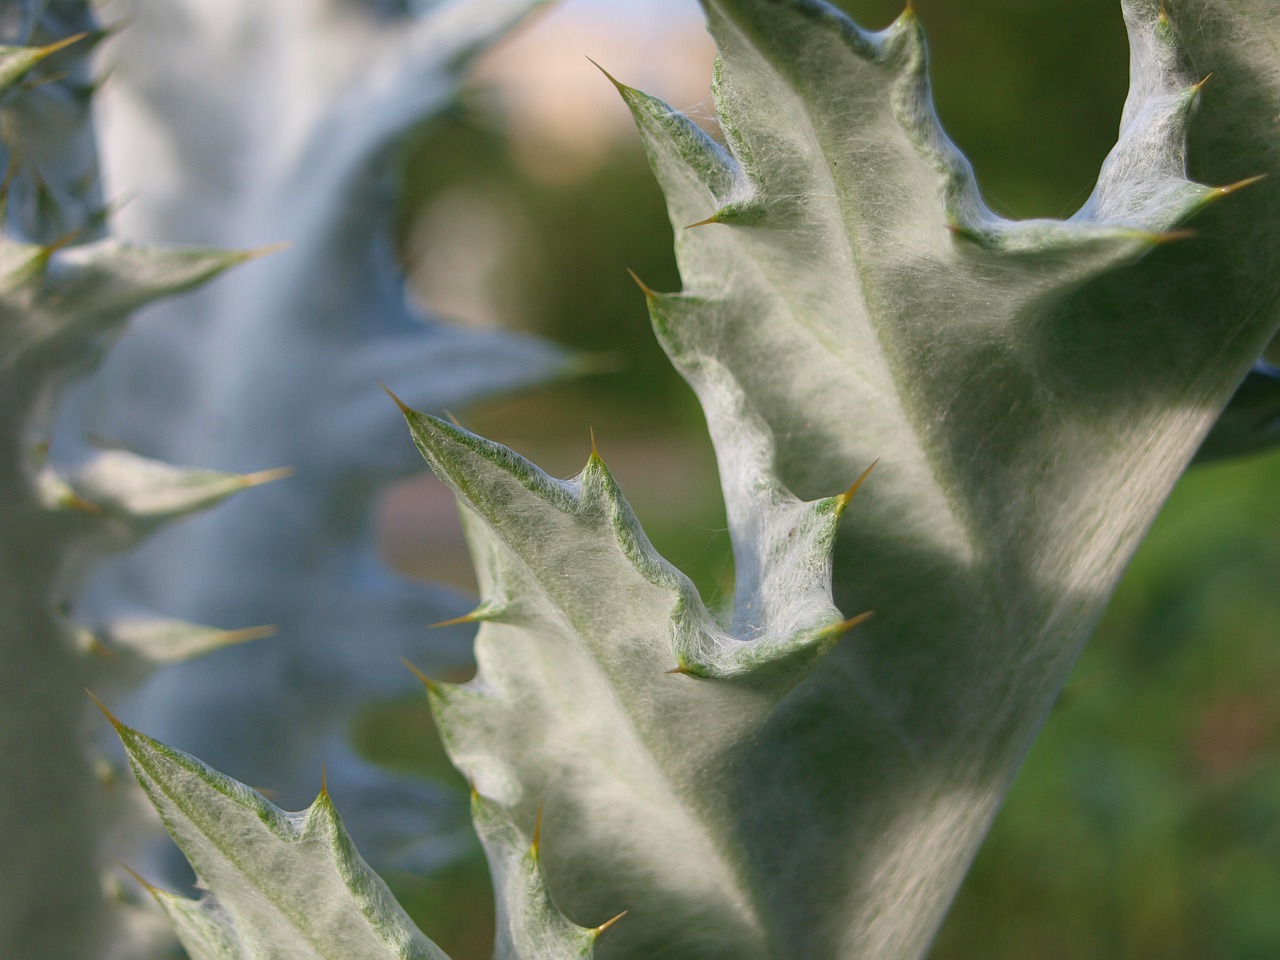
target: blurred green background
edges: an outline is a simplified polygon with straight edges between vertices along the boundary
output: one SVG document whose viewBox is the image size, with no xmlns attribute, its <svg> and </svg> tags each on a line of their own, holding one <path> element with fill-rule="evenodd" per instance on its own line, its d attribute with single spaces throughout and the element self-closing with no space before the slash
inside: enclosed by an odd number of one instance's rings
<svg viewBox="0 0 1280 960">
<path fill-rule="evenodd" d="M 931 954 L 941 960 L 1275 960 L 1280 947 L 1280 454 L 1194 470 L 1184 479 L 1136 559 L 1031 754 Z M 657 289 L 679 288 L 664 208 L 622 106 L 584 57 L 710 122 L 710 48 L 692 3 L 570 1 L 486 60 L 473 91 L 450 119 L 425 132 L 409 164 L 401 245 L 424 301 L 446 315 L 536 332 L 592 355 L 597 373 L 459 414 L 467 425 L 528 455 L 553 474 L 572 476 L 586 459 L 590 428 L 659 550 L 694 578 L 711 604 L 726 591 L 733 575 L 713 459 L 698 407 L 650 336 L 644 306 L 626 268 Z M 1127 81 L 1127 48 L 1117 0 L 916 0 L 931 42 L 936 101 L 945 126 L 973 161 L 990 204 L 1009 216 L 1067 216 L 1086 196 L 1114 136 Z M 384 508 L 385 550 L 399 566 L 416 574 L 473 586 L 451 499 L 436 481 L 424 476 L 395 491 Z M 488 957 L 487 881 L 478 850 L 442 877 L 391 879 L 424 927 L 458 959 Z M 396 767 L 457 780 L 438 748 L 425 707 L 416 700 L 374 709 L 356 733 L 368 753 Z M 900 11 L 900 3 L 848 0 L 841 4 L 868 27 L 882 28 Z"/>
</svg>

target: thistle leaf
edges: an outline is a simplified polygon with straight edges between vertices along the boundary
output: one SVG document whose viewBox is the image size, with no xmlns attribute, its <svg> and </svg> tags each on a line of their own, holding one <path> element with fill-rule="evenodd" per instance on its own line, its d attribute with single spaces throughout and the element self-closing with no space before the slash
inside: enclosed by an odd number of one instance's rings
<svg viewBox="0 0 1280 960">
<path fill-rule="evenodd" d="M 569 363 L 564 351 L 532 337 L 457 327 L 423 314 L 410 295 L 394 237 L 406 143 L 456 101 L 467 65 L 543 2 L 539 0 L 450 0 L 428 3 L 259 3 L 254 0 L 136 0 L 130 22 L 112 41 L 113 81 L 103 92 L 104 146 L 113 194 L 135 197 L 116 218 L 123 232 L 136 238 L 237 246 L 286 242 L 284 251 L 237 271 L 214 288 L 144 314 L 81 396 L 75 429 L 154 458 L 239 473 L 288 462 L 296 477 L 207 517 L 170 527 L 95 580 L 89 600 L 98 610 L 128 604 L 198 623 L 279 625 L 272 644 L 226 651 L 190 670 L 184 665 L 159 673 L 128 710 L 145 728 L 286 797 L 306 791 L 322 759 L 344 799 L 348 826 L 372 861 L 386 863 L 393 854 L 375 842 L 391 833 L 378 811 L 375 766 L 360 763 L 342 737 L 353 713 L 374 697 L 412 691 L 398 656 L 452 671 L 470 662 L 461 630 L 442 639 L 424 627 L 465 610 L 465 599 L 392 577 L 370 547 L 381 485 L 420 467 L 377 385 L 380 378 L 434 412 L 563 375 Z M 447 808 L 437 788 L 432 803 L 421 802 L 413 825 L 424 827 Z M 384 774 L 385 803 L 407 808 L 403 783 Z M 427 847 L 415 835 L 392 844 L 391 851 Z"/>
<path fill-rule="evenodd" d="M 1280 322 L 1280 188 L 1252 177 L 1280 172 L 1280 137 L 1240 115 L 1277 116 L 1275 79 L 1252 84 L 1231 46 L 1251 22 L 1222 2 L 1124 2 L 1133 78 L 1117 141 L 1081 211 L 1066 220 L 1005 221 L 985 206 L 968 165 L 934 118 L 921 28 L 910 10 L 884 32 L 869 33 L 817 0 L 702 0 L 721 55 L 714 86 L 726 148 L 667 105 L 621 85 L 669 203 L 684 291 L 647 294 L 657 336 L 700 398 L 717 452 L 737 570 L 733 608 L 723 623 L 709 615 L 687 582 L 656 556 L 597 458 L 572 482 L 553 481 L 509 451 L 408 410 L 418 448 L 461 498 L 484 593 L 475 682 L 431 687 L 440 727 L 457 765 L 527 827 L 542 803 L 548 877 L 569 917 L 632 911 L 611 945 L 620 957 L 899 960 L 921 956 L 1021 759 L 1134 548 L 1169 490 Z M 1202 95 L 1212 122 L 1195 127 L 1197 181 L 1186 174 L 1188 133 Z M 853 480 L 878 460 L 838 537 L 836 524 Z M 1230 97 L 1208 98 L 1202 79 L 1225 61 Z"/>
<path fill-rule="evenodd" d="M 248 960 L 302 960 L 308 958 L 448 960 L 443 953 L 416 929 L 383 884 L 355 851 L 325 790 L 305 813 L 292 815 L 278 809 L 255 792 L 193 759 L 116 722 L 116 727 L 138 779 L 210 894 L 196 906 L 175 907 L 172 898 L 160 900 L 183 921 L 177 927 L 195 957 L 242 957 Z"/>
<path fill-rule="evenodd" d="M 444 953 L 418 931 L 353 846 L 325 788 L 307 811 L 288 815 L 245 786 L 197 761 L 112 719 L 138 779 L 196 871 L 206 895 L 196 902 L 150 887 L 194 960 L 449 960 Z M 593 929 L 576 927 L 557 910 L 547 890 L 538 855 L 538 845 L 518 830 L 499 804 L 474 796 L 473 810 L 479 833 L 492 859 L 504 913 L 500 918 L 495 960 L 591 960 L 594 943 L 609 924 Z"/>
</svg>

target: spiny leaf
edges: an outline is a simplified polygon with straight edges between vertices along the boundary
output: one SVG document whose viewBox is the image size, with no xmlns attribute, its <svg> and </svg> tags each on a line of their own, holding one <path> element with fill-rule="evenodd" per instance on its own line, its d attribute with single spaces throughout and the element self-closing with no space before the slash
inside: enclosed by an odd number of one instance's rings
<svg viewBox="0 0 1280 960">
<path fill-rule="evenodd" d="M 135 616 L 114 619 L 92 633 L 93 647 L 115 654 L 126 654 L 146 664 L 157 665 L 180 662 L 198 657 L 219 649 L 272 636 L 276 632 L 274 627 L 258 627 L 235 630 L 219 629 L 168 618 Z"/>
<path fill-rule="evenodd" d="M 447 960 L 446 955 L 415 928 L 381 881 L 356 853 L 326 791 L 302 814 L 287 814 L 247 787 L 216 772 L 191 757 L 151 739 L 113 720 L 137 777 L 210 894 L 197 904 L 176 905 L 172 899 L 162 898 L 187 946 L 197 958 L 244 958 L 248 960 L 392 960 Z"/>
<path fill-rule="evenodd" d="M 873 35 L 818 0 L 703 0 L 721 56 L 714 85 L 725 148 L 665 104 L 621 85 L 667 197 L 685 290 L 673 295 L 644 289 L 659 339 L 700 398 L 717 451 L 738 574 L 731 623 L 718 624 L 683 579 L 654 554 L 601 464 L 566 482 L 552 480 L 513 454 L 435 420 L 407 413 L 420 451 L 460 496 L 485 599 L 475 682 L 431 689 L 442 734 L 458 766 L 527 825 L 543 805 L 549 880 L 570 917 L 632 910 L 615 943 L 619 955 L 724 960 L 900 960 L 921 955 L 1019 762 L 1132 550 L 1200 439 L 1277 326 L 1280 192 L 1273 185 L 1280 154 L 1271 128 L 1204 183 L 1186 176 L 1186 136 L 1210 69 L 1188 36 L 1200 28 L 1221 47 L 1241 26 L 1223 3 L 1189 0 L 1168 12 L 1151 0 L 1123 4 L 1133 52 L 1131 89 L 1117 142 L 1087 203 L 1069 220 L 1005 221 L 983 203 L 970 168 L 933 116 L 922 33 L 911 11 Z M 813 665 L 841 620 L 828 588 L 841 489 L 879 460 L 836 547 L 840 608 L 877 614 Z M 1249 88 L 1243 70 L 1225 78 L 1236 95 Z M 1270 85 L 1257 116 L 1277 116 Z"/>
<path fill-rule="evenodd" d="M 151 525 L 201 511 L 241 491 L 290 476 L 292 470 L 285 468 L 250 474 L 237 474 L 202 469 L 184 468 L 138 456 L 124 450 L 104 450 L 68 476 L 67 482 L 78 498 L 107 514 Z"/>
</svg>

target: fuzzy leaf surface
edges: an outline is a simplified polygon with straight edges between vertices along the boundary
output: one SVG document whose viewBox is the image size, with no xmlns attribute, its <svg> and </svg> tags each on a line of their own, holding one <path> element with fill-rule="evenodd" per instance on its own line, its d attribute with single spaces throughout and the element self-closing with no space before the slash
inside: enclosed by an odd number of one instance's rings
<svg viewBox="0 0 1280 960">
<path fill-rule="evenodd" d="M 382 882 L 355 850 L 326 789 L 304 813 L 286 813 L 249 788 L 186 755 L 113 720 L 141 785 L 196 871 L 206 895 L 196 902 L 156 889 L 151 890 L 194 960 L 448 960 L 447 956 L 415 927 Z M 475 798 L 474 815 L 482 838 L 493 859 L 509 917 L 500 932 L 495 960 L 590 960 L 598 930 L 575 927 L 556 909 L 547 892 L 535 847 L 512 823 L 500 806 Z"/>
<path fill-rule="evenodd" d="M 1131 554 L 1178 476 L 1278 326 L 1280 183 L 1237 183 L 1280 171 L 1274 15 L 1225 3 L 1125 0 L 1132 80 L 1117 142 L 1088 201 L 1069 220 L 1004 221 L 987 208 L 966 161 L 941 131 L 932 108 L 921 28 L 910 11 L 882 33 L 869 33 L 816 0 L 702 0 L 721 55 L 714 86 L 727 150 L 667 105 L 623 86 L 669 204 L 685 290 L 647 296 L 658 337 L 701 400 L 717 452 L 737 570 L 733 611 L 711 618 L 686 580 L 656 557 L 598 459 L 572 482 L 554 481 L 506 450 L 410 412 L 419 449 L 462 499 L 483 588 L 476 681 L 432 695 L 450 753 L 482 793 L 512 807 L 526 824 L 543 804 L 549 883 L 575 919 L 632 911 L 600 955 L 698 960 L 897 960 L 921 956 L 1035 732 Z M 834 524 L 848 498 L 839 494 L 877 460 L 837 542 Z M 839 643 L 838 610 L 877 614 Z"/>
</svg>

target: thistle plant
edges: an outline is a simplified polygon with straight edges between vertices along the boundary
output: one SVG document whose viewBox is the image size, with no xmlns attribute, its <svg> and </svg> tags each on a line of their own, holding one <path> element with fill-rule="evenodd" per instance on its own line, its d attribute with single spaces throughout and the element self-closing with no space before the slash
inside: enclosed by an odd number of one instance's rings
<svg viewBox="0 0 1280 960">
<path fill-rule="evenodd" d="M 304 655 L 288 639 L 274 652 L 275 672 L 213 660 L 200 688 L 178 677 L 184 718 L 206 724 L 248 712 L 230 694 L 237 689 L 269 708 L 254 715 L 254 734 L 294 761 L 338 736 L 346 708 L 390 677 L 405 683 L 393 657 L 430 621 L 457 611 L 457 600 L 438 590 L 415 590 L 380 573 L 363 539 L 378 476 L 393 474 L 407 457 L 382 455 L 374 432 L 361 433 L 370 446 L 338 454 L 305 430 L 370 422 L 367 392 L 378 392 L 373 369 L 433 408 L 542 378 L 566 368 L 564 354 L 537 341 L 422 324 L 407 303 L 391 251 L 390 222 L 396 154 L 410 130 L 450 102 L 467 59 L 538 4 L 498 0 L 441 4 L 418 20 L 357 4 L 312 9 L 312 30 L 289 49 L 330 67 L 307 69 L 280 94 L 292 117 L 314 124 L 264 149 L 248 136 L 263 132 L 240 108 L 196 110 L 211 73 L 199 71 L 182 107 L 193 116 L 166 145 L 193 161 L 208 147 L 199 137 L 221 133 L 219 171 L 190 164 L 180 173 L 153 160 L 165 151 L 130 158 L 121 142 L 155 148 L 178 76 L 155 74 L 162 48 L 145 13 L 117 36 L 117 99 L 105 125 L 113 198 L 133 183 L 119 165 L 140 161 L 143 196 L 123 219 L 131 243 L 110 238 L 91 112 L 97 90 L 91 58 L 106 35 L 88 4 L 74 0 L 25 0 L 0 7 L 0 147 L 5 169 L 0 257 L 0 616 L 0 746 L 7 772 L 0 780 L 0 816 L 8 839 L 0 879 L 0 956 L 139 959 L 172 949 L 148 897 L 139 902 L 113 862 L 138 862 L 138 846 L 153 829 L 137 791 L 95 742 L 101 730 L 86 721 L 84 687 L 119 701 L 148 678 L 152 670 L 270 633 L 270 628 L 215 629 L 274 620 L 291 630 L 301 608 L 332 630 Z M 86 597 L 80 590 L 96 561 L 237 492 L 288 472 L 174 468 L 164 461 L 272 463 L 301 449 L 295 491 L 229 523 L 216 537 L 197 529 L 95 576 Z M 244 31 L 278 29 L 289 39 L 299 6 L 163 5 L 152 11 L 189 42 L 217 22 L 205 67 L 226 72 Z M 251 256 L 224 247 L 272 229 L 295 233 L 295 250 L 256 278 L 249 268 L 222 295 L 169 301 Z M 287 726 L 266 692 L 288 669 L 344 678 L 354 692 L 307 690 L 310 723 L 287 742 L 272 731 Z M 161 300 L 104 378 L 81 390 L 54 423 L 62 391 L 95 367 L 135 310 Z M 386 800 L 395 790 L 335 749 L 334 779 Z M 374 627 L 392 647 L 387 670 L 357 670 L 370 660 L 352 637 Z M 265 179 L 238 200 L 222 194 L 241 164 L 260 166 Z M 342 624 L 319 603 L 340 596 L 348 617 L 359 599 L 379 611 Z M 204 409 L 224 412 L 220 447 L 200 427 Z M 299 391 L 338 372 L 336 388 L 321 402 Z M 130 93 L 147 103 L 145 131 L 124 106 Z M 309 541 L 291 535 L 281 515 L 318 531 Z M 262 761 L 288 790 L 288 766 L 269 757 Z M 192 69 L 198 48 L 184 42 L 170 48 Z M 234 223 L 242 215 L 287 211 L 295 216 Z M 261 430 L 275 409 L 277 426 L 250 438 L 242 420 Z M 432 822 L 433 809 L 413 809 L 413 828 Z M 284 55 L 279 46 L 260 52 L 259 69 Z M 329 47 L 348 57 L 346 70 L 335 73 Z M 334 488 L 363 491 L 333 506 Z M 208 246 L 181 248 L 154 244 L 198 239 Z M 244 693 L 247 675 L 265 680 L 259 692 Z M 205 595 L 192 599 L 186 577 L 197 579 Z M 166 394 L 166 375 L 189 387 Z M 264 598 L 290 599 L 282 612 Z"/>
<path fill-rule="evenodd" d="M 170 521 L 203 508 L 262 478 L 175 468 L 122 453 L 105 453 L 68 470 L 57 470 L 47 457 L 53 415 L 62 388 L 89 369 L 135 307 L 192 287 L 245 258 L 239 254 L 208 250 L 167 250 L 127 245 L 101 236 L 104 218 L 89 111 L 89 54 L 102 34 L 84 3 L 7 4 L 0 28 L 0 118 L 5 166 L 3 222 L 0 226 L 0 630 L 0 709 L 0 753 L 6 770 L 0 780 L 0 821 L 6 825 L 6 851 L 0 870 L 0 956 L 63 958 L 124 956 L 144 930 L 132 927 L 103 871 L 132 793 L 124 780 L 115 786 L 92 752 L 93 726 L 86 723 L 84 685 L 117 691 L 153 667 L 249 636 L 181 623 L 82 622 L 73 604 L 75 586 L 95 557 L 130 545 Z"/>
<path fill-rule="evenodd" d="M 672 295 L 644 289 L 657 335 L 702 402 L 718 457 L 737 572 L 732 608 L 709 612 L 689 581 L 657 555 L 596 451 L 575 480 L 554 480 L 514 453 L 447 422 L 403 408 L 418 449 L 459 498 L 481 585 L 475 681 L 426 685 L 449 755 L 474 786 L 476 820 L 495 874 L 498 958 L 620 957 L 902 960 L 922 956 L 1029 744 L 1133 551 L 1171 487 L 1278 328 L 1277 21 L 1258 0 L 1123 0 L 1131 47 L 1131 87 L 1116 143 L 1082 209 L 1068 220 L 1007 221 L 991 212 L 932 111 L 922 30 L 910 8 L 886 30 L 870 34 L 819 0 L 702 0 L 720 54 L 714 88 L 725 147 L 666 105 L 621 84 L 669 203 L 684 289 Z M 307 814 L 292 817 L 190 757 L 119 725 L 139 779 L 211 892 L 198 903 L 159 893 L 193 957 L 439 957 L 354 854 L 325 791 Z"/>
<path fill-rule="evenodd" d="M 388 420 L 379 378 L 425 409 L 440 411 L 571 372 L 571 358 L 546 342 L 497 330 L 465 329 L 426 315 L 410 300 L 393 234 L 406 142 L 457 102 L 460 83 L 473 59 L 541 5 L 543 0 L 457 0 L 428 4 L 135 0 L 106 60 L 111 78 L 102 98 L 105 166 L 112 195 L 133 198 L 120 210 L 118 229 L 131 238 L 229 246 L 285 245 L 283 249 L 189 299 L 145 312 L 84 395 L 73 429 L 155 457 L 230 471 L 288 464 L 291 479 L 221 512 L 214 523 L 185 524 L 115 565 L 94 582 L 90 600 L 102 609 L 162 609 L 199 622 L 275 624 L 273 643 L 246 659 L 238 649 L 156 677 L 131 704 L 130 713 L 151 729 L 281 797 L 307 797 L 321 762 L 347 801 L 348 820 L 367 853 L 383 863 L 426 865 L 451 856 L 441 830 L 465 831 L 465 813 L 429 781 L 383 771 L 357 756 L 346 738 L 350 715 L 373 699 L 413 690 L 398 656 L 456 671 L 471 662 L 465 629 L 425 629 L 465 612 L 467 600 L 455 591 L 410 582 L 389 571 L 376 554 L 373 507 L 387 484 L 411 472 L 417 459 Z"/>
</svg>

